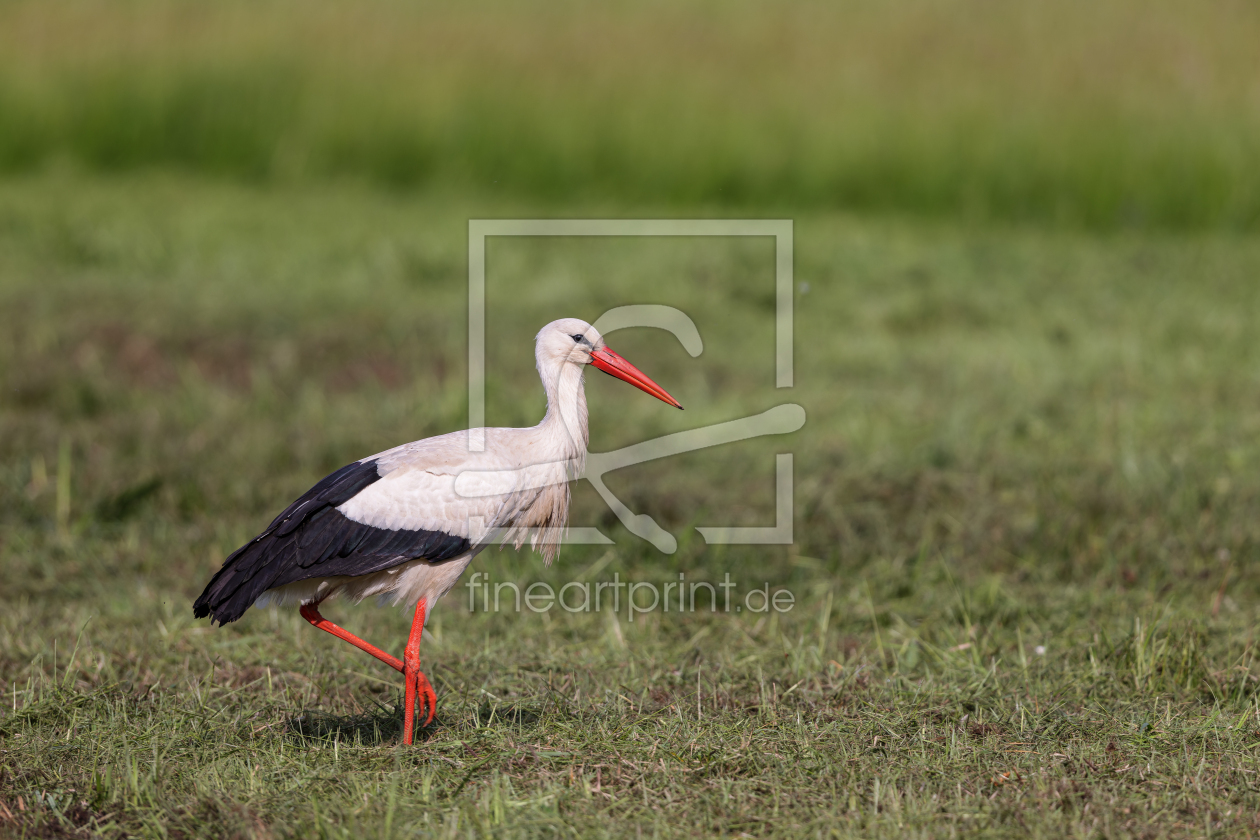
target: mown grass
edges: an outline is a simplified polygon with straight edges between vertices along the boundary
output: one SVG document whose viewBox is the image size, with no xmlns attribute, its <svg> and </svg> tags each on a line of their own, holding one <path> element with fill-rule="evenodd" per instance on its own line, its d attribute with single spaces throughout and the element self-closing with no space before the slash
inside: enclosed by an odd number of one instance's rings
<svg viewBox="0 0 1260 840">
<path fill-rule="evenodd" d="M 0 7 L 0 170 L 26 173 L 67 160 L 100 172 L 166 167 L 256 182 L 353 177 L 408 190 L 437 184 L 507 193 L 536 203 L 596 199 L 697 206 L 848 208 L 947 217 L 1019 219 L 1095 228 L 1254 229 L 1260 213 L 1259 15 L 1248 3 L 1081 1 L 1004 7 L 974 0 L 928 0 L 912 4 L 792 2 L 787 4 L 709 3 L 612 5 L 476 3 L 457 7 L 392 2 L 222 3 L 209 6 L 148 0 L 132 4 L 15 2 Z"/>
<path fill-rule="evenodd" d="M 50 175 L 0 186 L 0 652 L 0 832 L 14 836 L 274 837 L 447 835 L 1192 837 L 1257 833 L 1256 577 L 1260 350 L 1255 345 L 1260 248 L 1251 238 L 1112 236 L 810 216 L 797 224 L 796 388 L 773 389 L 769 243 L 722 240 L 493 240 L 489 251 L 490 423 L 533 423 L 543 410 L 529 355 L 531 334 L 548 319 L 644 301 L 677 305 L 694 317 L 707 346 L 698 359 L 647 331 L 619 333 L 615 346 L 678 396 L 688 411 L 673 412 L 603 376 L 589 382 L 595 450 L 798 401 L 810 417 L 802 432 L 643 465 L 609 477 L 613 492 L 678 535 L 679 552 L 663 556 L 621 530 L 586 486 L 575 491 L 575 523 L 604 527 L 617 546 L 568 546 L 550 570 L 535 555 L 487 551 L 473 568 L 500 582 L 721 580 L 790 589 L 797 601 L 789 613 L 662 613 L 471 612 L 462 587 L 433 613 L 423 652 L 442 707 L 415 750 L 398 750 L 400 690 L 391 674 L 287 612 L 260 611 L 219 630 L 191 620 L 191 600 L 223 557 L 323 473 L 356 457 L 464 423 L 464 258 L 468 217 L 530 214 L 530 208 L 455 196 L 414 199 L 345 187 L 296 186 L 262 191 L 185 178 L 90 179 Z M 795 545 L 706 548 L 694 524 L 766 524 L 773 518 L 773 452 L 795 452 Z M 331 608 L 328 615 L 392 650 L 404 639 L 407 616 L 369 606 Z"/>
</svg>

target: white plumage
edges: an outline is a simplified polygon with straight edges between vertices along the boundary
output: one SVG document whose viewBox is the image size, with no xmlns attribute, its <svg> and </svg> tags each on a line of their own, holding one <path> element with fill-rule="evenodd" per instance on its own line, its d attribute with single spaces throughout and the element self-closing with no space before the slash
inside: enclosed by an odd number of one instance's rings
<svg viewBox="0 0 1260 840">
<path fill-rule="evenodd" d="M 194 605 L 194 614 L 224 623 L 238 619 L 252 604 L 300 604 L 307 619 L 406 673 L 408 700 L 404 739 L 410 744 L 414 691 L 424 692 L 432 720 L 435 697 L 419 669 L 418 646 L 426 609 L 452 588 L 476 554 L 498 540 L 520 546 L 527 540 L 550 561 L 555 557 L 567 520 L 570 482 L 582 469 L 588 442 L 587 410 L 582 372 L 589 363 L 675 406 L 682 407 L 662 389 L 610 349 L 592 326 L 577 319 L 561 319 L 545 326 L 536 337 L 535 357 L 547 397 L 547 415 L 533 428 L 484 428 L 484 451 L 470 452 L 470 432 L 457 432 L 406 444 L 353 463 L 325 478 L 282 513 L 260 535 L 230 555 Z M 407 657 L 399 661 L 321 618 L 317 605 L 337 596 L 359 601 L 372 595 L 387 603 L 418 605 Z"/>
</svg>

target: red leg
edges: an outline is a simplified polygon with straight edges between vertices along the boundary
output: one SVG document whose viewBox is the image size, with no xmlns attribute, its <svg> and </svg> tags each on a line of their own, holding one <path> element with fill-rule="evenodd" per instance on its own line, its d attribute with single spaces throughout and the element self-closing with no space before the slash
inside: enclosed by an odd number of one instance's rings
<svg viewBox="0 0 1260 840">
<path fill-rule="evenodd" d="M 351 644 L 404 674 L 405 686 L 404 745 L 413 744 L 414 713 L 418 693 L 428 712 L 425 727 L 433 721 L 436 710 L 436 694 L 426 677 L 420 670 L 419 649 L 422 632 L 426 616 L 426 601 L 422 598 L 417 604 L 409 639 L 404 652 L 404 660 L 399 660 L 326 619 L 318 612 L 318 604 L 307 604 L 300 607 L 300 614 L 314 626 Z"/>
<path fill-rule="evenodd" d="M 428 712 L 424 725 L 431 723 L 436 713 L 436 695 L 430 683 L 420 669 L 419 650 L 424 622 L 426 617 L 426 599 L 421 599 L 417 604 L 410 635 L 404 653 L 404 673 L 406 684 L 406 692 L 404 720 L 404 744 L 411 744 L 413 739 L 414 713 L 417 693 L 420 694 Z"/>
<path fill-rule="evenodd" d="M 355 646 L 400 672 L 404 672 L 404 662 L 388 654 L 322 617 L 318 610 L 318 604 L 307 604 L 300 607 L 300 613 L 306 620 L 319 629 L 323 630 Z"/>
</svg>

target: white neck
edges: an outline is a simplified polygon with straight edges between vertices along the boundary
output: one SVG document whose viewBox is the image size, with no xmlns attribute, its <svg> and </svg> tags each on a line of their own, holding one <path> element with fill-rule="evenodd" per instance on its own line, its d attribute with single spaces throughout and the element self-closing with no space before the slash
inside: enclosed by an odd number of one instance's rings
<svg viewBox="0 0 1260 840">
<path fill-rule="evenodd" d="M 547 411 L 538 428 L 554 447 L 555 454 L 560 457 L 584 461 L 589 438 L 587 405 L 584 391 L 583 370 L 581 365 L 563 361 L 539 364 L 540 374 L 547 397 Z"/>
</svg>

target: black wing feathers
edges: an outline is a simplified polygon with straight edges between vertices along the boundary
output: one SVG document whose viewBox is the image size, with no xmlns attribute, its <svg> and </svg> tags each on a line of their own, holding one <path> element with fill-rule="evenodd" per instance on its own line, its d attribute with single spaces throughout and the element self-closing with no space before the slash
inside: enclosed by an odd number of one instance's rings
<svg viewBox="0 0 1260 840">
<path fill-rule="evenodd" d="M 194 604 L 194 615 L 199 618 L 208 616 L 222 624 L 238 619 L 266 590 L 308 578 L 344 575 L 361 575 L 380 571 L 410 560 L 423 558 L 435 562 L 446 561 L 470 549 L 468 539 L 436 531 L 379 529 L 350 520 L 336 509 L 380 478 L 375 461 L 353 463 L 324 478 L 280 514 L 261 534 L 231 554 Z"/>
</svg>

